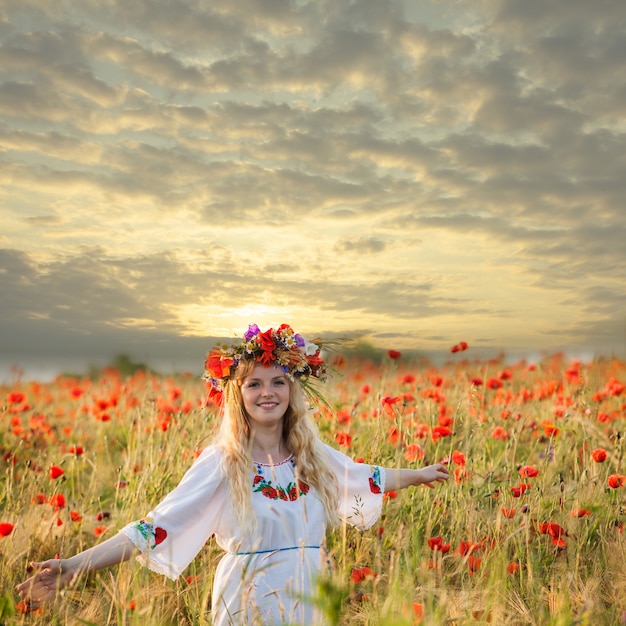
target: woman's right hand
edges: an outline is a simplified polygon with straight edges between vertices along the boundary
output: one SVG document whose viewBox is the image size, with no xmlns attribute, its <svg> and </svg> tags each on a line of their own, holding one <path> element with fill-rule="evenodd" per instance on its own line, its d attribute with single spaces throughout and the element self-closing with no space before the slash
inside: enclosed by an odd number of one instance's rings
<svg viewBox="0 0 626 626">
<path fill-rule="evenodd" d="M 21 597 L 34 603 L 53 600 L 56 594 L 72 582 L 76 574 L 65 560 L 58 559 L 51 559 L 41 562 L 32 562 L 31 566 L 39 570 L 25 581 L 17 585 L 17 590 Z"/>
</svg>

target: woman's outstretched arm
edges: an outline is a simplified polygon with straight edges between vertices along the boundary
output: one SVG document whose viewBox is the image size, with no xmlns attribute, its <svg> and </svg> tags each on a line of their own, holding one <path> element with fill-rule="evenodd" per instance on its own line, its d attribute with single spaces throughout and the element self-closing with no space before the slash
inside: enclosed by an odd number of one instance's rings
<svg viewBox="0 0 626 626">
<path fill-rule="evenodd" d="M 25 581 L 17 586 L 17 591 L 23 598 L 27 598 L 35 602 L 52 600 L 57 592 L 68 586 L 81 574 L 115 565 L 125 561 L 138 552 L 132 541 L 125 535 L 120 533 L 101 543 L 70 558 L 64 559 L 52 559 L 41 562 L 34 562 L 30 564 L 39 571 Z"/>
<path fill-rule="evenodd" d="M 438 463 L 433 465 L 428 466 L 418 469 L 398 468 L 385 468 L 385 492 L 396 491 L 411 486 L 416 486 L 423 485 L 430 488 L 434 487 L 433 483 L 446 481 L 449 476 L 448 469 L 442 464 Z"/>
</svg>

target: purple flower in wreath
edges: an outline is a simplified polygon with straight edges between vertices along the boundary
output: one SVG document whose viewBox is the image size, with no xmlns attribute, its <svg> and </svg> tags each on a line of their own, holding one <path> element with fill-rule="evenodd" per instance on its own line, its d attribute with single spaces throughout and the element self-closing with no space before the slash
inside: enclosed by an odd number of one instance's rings
<svg viewBox="0 0 626 626">
<path fill-rule="evenodd" d="M 244 333 L 244 337 L 245 341 L 249 341 L 258 334 L 259 334 L 260 330 L 257 324 L 251 324 L 248 326 L 248 330 Z"/>
</svg>

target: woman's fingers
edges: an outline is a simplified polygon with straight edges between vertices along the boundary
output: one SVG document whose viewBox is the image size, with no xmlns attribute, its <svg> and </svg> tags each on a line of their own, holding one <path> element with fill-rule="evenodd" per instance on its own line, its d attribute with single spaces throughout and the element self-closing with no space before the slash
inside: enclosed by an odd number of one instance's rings
<svg viewBox="0 0 626 626">
<path fill-rule="evenodd" d="M 16 587 L 19 594 L 24 598 L 28 598 L 35 602 L 52 600 L 55 596 L 62 583 L 61 579 L 60 562 L 59 560 L 54 559 L 42 562 L 32 562 L 31 565 L 40 570 L 28 579 Z"/>
<path fill-rule="evenodd" d="M 29 598 L 35 601 L 45 601 L 54 598 L 56 590 L 56 586 L 45 581 L 35 576 L 17 586 L 17 590 L 23 598 Z"/>
</svg>

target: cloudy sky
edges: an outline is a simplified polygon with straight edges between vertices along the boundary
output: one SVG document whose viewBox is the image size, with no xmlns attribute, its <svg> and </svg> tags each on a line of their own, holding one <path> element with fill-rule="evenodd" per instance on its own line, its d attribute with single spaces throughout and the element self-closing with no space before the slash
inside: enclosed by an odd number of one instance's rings
<svg viewBox="0 0 626 626">
<path fill-rule="evenodd" d="M 0 11 L 0 342 L 3 362 L 107 357 L 124 352 L 140 359 L 201 360 L 214 338 L 237 335 L 251 322 L 266 326 L 287 322 L 305 335 L 359 333 L 380 347 L 437 351 L 466 340 L 476 355 L 502 350 L 510 353 L 565 350 L 626 355 L 626 3 L 622 0 L 61 0 L 2 0 Z"/>
</svg>

